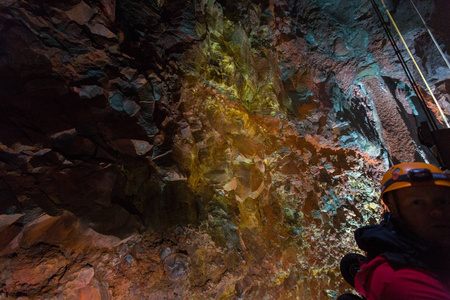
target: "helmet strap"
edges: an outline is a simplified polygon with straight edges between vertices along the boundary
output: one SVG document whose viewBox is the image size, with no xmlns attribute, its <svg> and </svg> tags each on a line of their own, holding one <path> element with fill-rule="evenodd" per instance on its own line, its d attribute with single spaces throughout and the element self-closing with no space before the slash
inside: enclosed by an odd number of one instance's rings
<svg viewBox="0 0 450 300">
<path fill-rule="evenodd" d="M 397 194 L 396 191 L 394 191 L 392 192 L 393 200 L 394 204 L 396 213 L 398 215 L 399 221 L 404 221 L 403 218 L 402 214 L 399 207 L 398 201 L 399 199 Z"/>
</svg>

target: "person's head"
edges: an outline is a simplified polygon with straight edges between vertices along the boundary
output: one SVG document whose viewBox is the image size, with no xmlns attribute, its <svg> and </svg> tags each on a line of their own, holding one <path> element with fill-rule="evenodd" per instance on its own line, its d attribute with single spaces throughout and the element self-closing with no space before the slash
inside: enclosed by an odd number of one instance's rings
<svg viewBox="0 0 450 300">
<path fill-rule="evenodd" d="M 432 245 L 450 247 L 450 177 L 435 166 L 423 163 L 404 163 L 393 166 L 389 169 L 384 176 L 382 182 L 382 199 L 388 208 L 393 218 L 397 220 L 402 230 L 412 233 Z"/>
</svg>

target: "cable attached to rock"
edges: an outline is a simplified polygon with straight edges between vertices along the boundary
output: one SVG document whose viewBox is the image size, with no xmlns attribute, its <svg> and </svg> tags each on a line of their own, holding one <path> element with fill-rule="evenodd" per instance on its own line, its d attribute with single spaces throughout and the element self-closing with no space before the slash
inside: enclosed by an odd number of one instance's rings
<svg viewBox="0 0 450 300">
<path fill-rule="evenodd" d="M 382 4 L 385 9 L 388 16 L 393 25 L 400 37 L 409 55 L 413 62 L 423 81 L 429 92 L 435 103 L 444 122 L 447 128 L 450 128 L 450 126 L 445 115 L 442 110 L 429 85 L 418 65 L 410 50 L 405 41 L 392 16 L 386 6 L 384 0 L 381 0 Z"/>
<path fill-rule="evenodd" d="M 437 129 L 437 125 L 433 117 L 433 114 L 425 103 L 423 96 L 408 67 L 389 29 L 379 9 L 374 0 L 370 0 L 385 32 L 394 50 L 394 51 L 402 66 L 413 90 L 419 99 L 419 102 L 431 127 L 432 131 Z"/>
<path fill-rule="evenodd" d="M 446 63 L 449 69 L 450 69 L 450 64 L 445 55 L 441 49 L 434 36 L 427 25 L 419 11 L 415 5 L 412 0 L 410 0 L 410 1 L 420 18 L 425 27 L 425 28 L 433 41 L 436 47 L 440 53 L 442 57 Z"/>
</svg>

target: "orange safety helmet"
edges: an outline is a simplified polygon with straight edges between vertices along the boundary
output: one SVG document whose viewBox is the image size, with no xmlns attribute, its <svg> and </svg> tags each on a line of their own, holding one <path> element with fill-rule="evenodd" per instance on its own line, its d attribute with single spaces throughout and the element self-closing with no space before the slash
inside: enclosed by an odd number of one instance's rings
<svg viewBox="0 0 450 300">
<path fill-rule="evenodd" d="M 450 176 L 435 166 L 430 164 L 419 162 L 414 162 L 410 163 L 403 163 L 392 166 L 384 175 L 382 180 L 381 195 L 382 200 L 385 201 L 385 197 L 386 193 L 392 191 L 412 186 L 437 185 L 450 187 Z"/>
</svg>

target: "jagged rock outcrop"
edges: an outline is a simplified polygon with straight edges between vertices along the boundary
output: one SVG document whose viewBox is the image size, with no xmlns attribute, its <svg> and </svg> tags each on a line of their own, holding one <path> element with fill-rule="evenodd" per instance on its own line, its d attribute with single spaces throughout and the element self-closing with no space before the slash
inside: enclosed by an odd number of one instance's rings
<svg viewBox="0 0 450 300">
<path fill-rule="evenodd" d="M 0 297 L 11 299 L 330 299 L 350 288 L 339 275 L 338 262 L 343 253 L 356 250 L 351 231 L 361 225 L 377 221 L 381 209 L 378 199 L 378 182 L 390 159 L 397 161 L 432 159 L 418 142 L 414 119 L 418 104 L 367 1 L 275 1 L 179 0 L 25 1 L 0 2 L 0 267 Z M 398 3 L 395 13 L 446 114 L 450 113 L 448 69 L 429 50 L 430 43 L 418 21 L 405 12 L 409 10 L 406 1 Z M 446 4 L 425 0 L 419 5 L 440 41 L 448 45 L 448 32 L 439 27 L 447 16 L 439 11 Z"/>
</svg>

